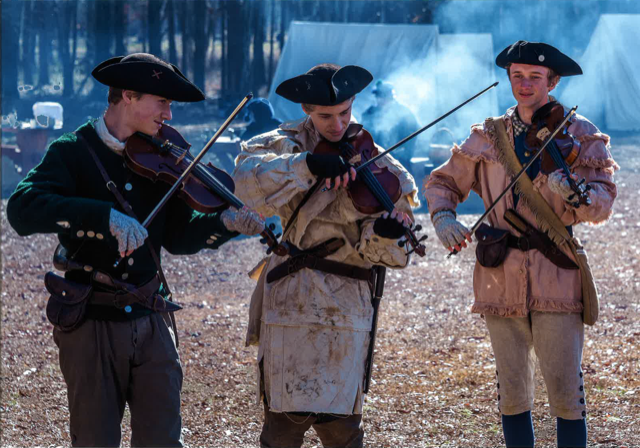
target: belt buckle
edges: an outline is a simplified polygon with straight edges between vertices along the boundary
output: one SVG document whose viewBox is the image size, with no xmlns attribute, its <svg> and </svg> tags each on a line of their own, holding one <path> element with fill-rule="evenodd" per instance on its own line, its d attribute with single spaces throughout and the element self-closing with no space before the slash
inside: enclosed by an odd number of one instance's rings
<svg viewBox="0 0 640 448">
<path fill-rule="evenodd" d="M 128 305 L 128 301 L 124 301 L 124 296 L 128 293 L 125 291 L 121 290 L 115 292 L 114 297 L 113 303 L 115 307 L 119 309 L 123 309 Z"/>
<path fill-rule="evenodd" d="M 527 237 L 519 237 L 517 241 L 518 249 L 524 252 L 527 251 L 529 251 L 531 249 L 531 245 Z M 523 248 L 522 242 L 525 241 L 526 243 L 526 248 L 527 249 Z"/>
</svg>

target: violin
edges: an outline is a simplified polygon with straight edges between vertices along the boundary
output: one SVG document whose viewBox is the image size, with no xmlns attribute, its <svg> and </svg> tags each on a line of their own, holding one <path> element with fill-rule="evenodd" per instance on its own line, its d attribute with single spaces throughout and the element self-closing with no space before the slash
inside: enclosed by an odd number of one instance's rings
<svg viewBox="0 0 640 448">
<path fill-rule="evenodd" d="M 161 181 L 173 185 L 181 178 L 184 172 L 194 162 L 194 157 L 189 151 L 191 146 L 177 130 L 164 123 L 156 136 L 151 136 L 138 132 L 128 138 L 124 150 L 125 163 L 135 173 L 154 181 Z M 201 163 L 197 163 L 187 177 L 183 179 L 177 194 L 194 210 L 204 213 L 211 213 L 224 210 L 230 206 L 240 209 L 245 205 L 234 193 L 235 185 L 231 176 L 224 171 L 217 168 L 209 162 L 205 165 Z M 276 226 L 272 223 L 261 232 L 262 242 L 267 244 L 269 248 L 268 253 L 272 251 L 278 254 L 286 249 L 277 242 L 277 236 L 272 233 Z"/>
<path fill-rule="evenodd" d="M 332 154 L 341 156 L 356 168 L 357 176 L 355 181 L 349 182 L 347 192 L 354 206 L 359 212 L 370 215 L 384 211 L 391 213 L 395 207 L 395 203 L 403 196 L 399 178 L 386 167 L 380 168 L 376 164 L 372 164 L 358 168 L 368 160 L 377 156 L 378 152 L 371 135 L 360 124 L 351 124 L 340 142 L 335 143 L 324 140 L 320 141 L 314 150 L 314 154 Z M 414 232 L 422 230 L 422 226 L 418 225 L 413 228 L 406 228 L 407 242 L 413 247 L 409 253 L 415 252 L 422 257 L 426 255 L 426 249 L 422 243 L 428 236 L 418 238 Z M 402 241 L 398 244 L 402 246 L 406 243 Z"/>
<path fill-rule="evenodd" d="M 585 185 L 585 178 L 577 183 L 571 176 L 570 166 L 574 163 L 581 151 L 581 145 L 577 140 L 567 129 L 573 121 L 570 119 L 549 143 L 541 156 L 541 171 L 546 175 L 561 168 L 569 183 L 569 187 L 576 193 L 568 199 L 576 198 L 571 204 L 575 207 L 582 205 L 590 206 L 591 202 L 588 193 L 592 186 Z M 566 116 L 564 108 L 560 103 L 554 101 L 546 104 L 536 111 L 532 118 L 532 124 L 525 137 L 525 148 L 532 153 L 536 152 L 545 142 L 554 129 L 562 123 Z"/>
</svg>

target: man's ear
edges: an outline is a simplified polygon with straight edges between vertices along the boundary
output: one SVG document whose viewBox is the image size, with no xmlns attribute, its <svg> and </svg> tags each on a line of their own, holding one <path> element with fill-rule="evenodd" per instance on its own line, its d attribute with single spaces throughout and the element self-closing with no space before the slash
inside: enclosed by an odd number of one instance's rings
<svg viewBox="0 0 640 448">
<path fill-rule="evenodd" d="M 133 92 L 129 90 L 122 90 L 122 95 L 123 101 L 127 104 L 131 104 L 134 96 Z"/>
</svg>

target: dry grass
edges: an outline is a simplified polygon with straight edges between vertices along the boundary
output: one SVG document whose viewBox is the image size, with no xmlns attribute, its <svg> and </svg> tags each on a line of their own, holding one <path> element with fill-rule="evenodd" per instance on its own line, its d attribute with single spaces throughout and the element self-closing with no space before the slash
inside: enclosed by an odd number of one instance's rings
<svg viewBox="0 0 640 448">
<path fill-rule="evenodd" d="M 447 260 L 425 215 L 419 217 L 430 236 L 426 258 L 414 258 L 408 270 L 389 273 L 381 315 L 374 383 L 365 408 L 366 445 L 379 447 L 464 446 L 501 446 L 502 438 L 497 408 L 494 375 L 495 368 L 487 332 L 480 317 L 468 314 L 472 299 L 472 253 Z M 179 315 L 180 349 L 185 375 L 183 398 L 184 440 L 191 446 L 225 447 L 256 446 L 261 425 L 261 407 L 255 403 L 255 348 L 244 348 L 248 300 L 254 285 L 245 274 L 264 253 L 256 239 L 231 242 L 217 252 L 206 251 L 193 257 L 167 257 L 167 272 L 177 297 L 187 306 Z M 579 226 L 576 233 L 586 242 L 602 296 L 601 318 L 596 326 L 587 328 L 584 364 L 588 406 L 589 441 L 591 445 L 640 446 L 640 435 L 635 431 L 640 420 L 639 316 L 640 212 L 636 195 L 640 194 L 640 150 L 633 140 L 615 154 L 624 169 L 616 176 L 621 190 L 614 216 L 605 227 Z M 3 263 L 2 316 L 2 446 L 52 446 L 68 444 L 66 391 L 57 362 L 57 352 L 44 311 L 46 298 L 42 280 L 44 272 L 51 268 L 50 258 L 56 241 L 52 236 L 17 237 L 7 224 L 3 213 L 2 257 Z M 555 427 L 546 407 L 546 394 L 540 375 L 533 418 L 539 446 L 555 446 Z M 312 430 L 304 447 L 321 446 Z M 476 218 L 468 215 L 463 219 L 470 223 Z"/>
</svg>

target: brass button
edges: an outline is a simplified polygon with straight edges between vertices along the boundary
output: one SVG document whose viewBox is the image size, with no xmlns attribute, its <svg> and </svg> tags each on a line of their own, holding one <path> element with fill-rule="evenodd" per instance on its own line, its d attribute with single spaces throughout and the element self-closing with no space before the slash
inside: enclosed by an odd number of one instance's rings
<svg viewBox="0 0 640 448">
<path fill-rule="evenodd" d="M 85 269 L 83 270 L 87 272 L 91 272 L 93 271 L 93 267 L 88 265 L 85 265 L 83 269 Z"/>
<path fill-rule="evenodd" d="M 85 233 L 83 230 L 79 230 L 76 235 L 80 238 L 84 237 Z"/>
<path fill-rule="evenodd" d="M 104 239 L 104 237 L 101 233 L 97 233 L 96 236 L 96 238 L 100 240 Z"/>
<path fill-rule="evenodd" d="M 56 223 L 63 228 L 67 229 L 70 228 L 70 223 L 67 221 L 60 221 Z"/>
<path fill-rule="evenodd" d="M 87 234 L 88 237 L 91 238 L 95 237 L 95 232 L 93 231 L 88 231 Z"/>
<path fill-rule="evenodd" d="M 530 157 L 531 153 L 529 151 L 525 151 L 524 153 L 525 157 Z"/>
<path fill-rule="evenodd" d="M 208 239 L 207 238 L 206 243 L 210 245 L 214 243 L 214 240 L 210 239 Z"/>
</svg>

